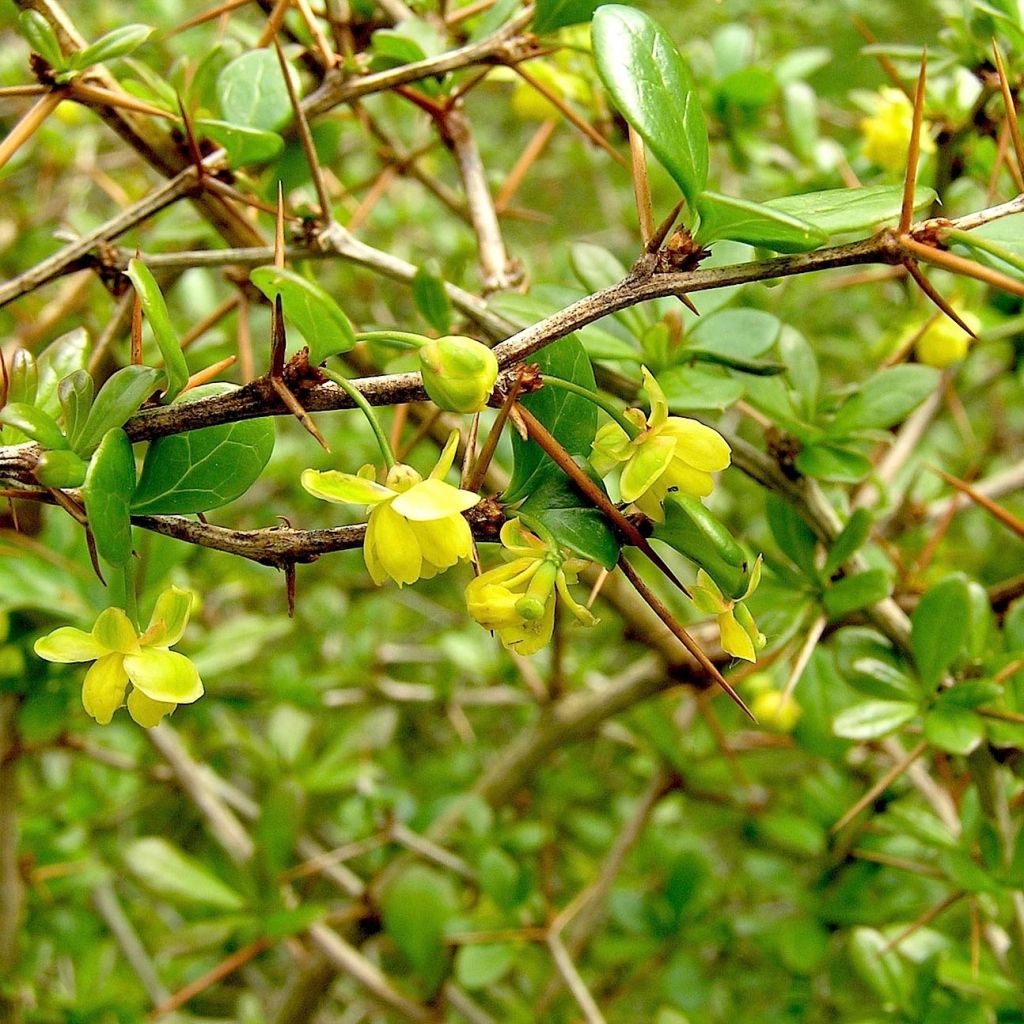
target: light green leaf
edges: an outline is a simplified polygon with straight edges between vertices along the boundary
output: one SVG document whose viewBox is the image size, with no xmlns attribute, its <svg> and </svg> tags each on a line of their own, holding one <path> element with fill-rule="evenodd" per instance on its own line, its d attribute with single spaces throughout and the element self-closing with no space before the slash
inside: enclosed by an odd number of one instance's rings
<svg viewBox="0 0 1024 1024">
<path fill-rule="evenodd" d="M 875 604 L 889 596 L 891 585 L 889 574 L 883 569 L 870 569 L 864 572 L 842 578 L 824 593 L 824 606 L 831 618 L 838 619 L 863 608 Z"/>
<path fill-rule="evenodd" d="M 412 293 L 417 309 L 429 325 L 442 334 L 446 334 L 449 330 L 452 320 L 452 309 L 450 300 L 437 268 L 436 261 L 431 262 L 418 268 L 412 282 Z"/>
<path fill-rule="evenodd" d="M 88 354 L 88 335 L 83 328 L 77 328 L 59 337 L 46 347 L 36 360 L 38 386 L 34 404 L 55 418 L 60 414 L 58 391 L 60 381 L 76 370 L 85 368 Z"/>
<path fill-rule="evenodd" d="M 132 506 L 132 514 L 141 515 L 197 513 L 217 508 L 238 498 L 252 486 L 268 462 L 274 446 L 274 428 L 272 419 L 262 418 L 227 423 L 158 438 L 151 443 L 147 452 Z M 179 401 L 188 402 L 231 392 L 235 386 L 225 383 L 213 383 L 189 390 Z"/>
<path fill-rule="evenodd" d="M 592 32 L 593 49 L 598 71 L 616 106 L 677 183 L 692 207 L 707 181 L 709 159 L 708 136 L 699 96 L 687 65 L 667 33 L 646 14 L 619 4 L 609 4 L 599 8 L 593 19 Z"/>
<path fill-rule="evenodd" d="M 921 599 L 912 615 L 911 648 L 921 678 L 926 687 L 934 688 L 961 652 L 966 641 L 970 618 L 970 600 L 965 580 L 960 576 L 950 576 L 929 590 Z"/>
<path fill-rule="evenodd" d="M 55 32 L 45 17 L 38 11 L 30 9 L 21 11 L 18 17 L 20 30 L 32 50 L 42 56 L 53 69 L 60 71 L 68 66 L 68 61 L 64 56 Z"/>
<path fill-rule="evenodd" d="M 55 420 L 46 413 L 34 406 L 22 403 L 10 403 L 0 408 L 0 423 L 14 429 L 48 449 L 68 449 L 68 442 Z"/>
<path fill-rule="evenodd" d="M 70 65 L 79 70 L 124 56 L 134 51 L 145 42 L 154 31 L 151 27 L 139 24 L 130 24 L 119 27 L 104 35 L 74 55 Z"/>
<path fill-rule="evenodd" d="M 114 428 L 106 433 L 91 460 L 82 489 L 86 511 L 98 553 L 105 561 L 115 566 L 123 566 L 131 559 L 132 541 L 129 507 L 135 488 L 135 463 L 130 442 L 122 429 Z"/>
<path fill-rule="evenodd" d="M 903 419 L 926 398 L 935 391 L 941 374 L 934 368 L 918 364 L 905 364 L 881 370 L 866 381 L 857 393 L 844 404 L 828 428 L 830 437 L 841 438 L 859 431 L 889 428 Z"/>
<path fill-rule="evenodd" d="M 745 382 L 723 371 L 718 372 L 687 366 L 677 366 L 659 373 L 658 378 L 666 397 L 670 409 L 675 413 L 706 410 L 723 410 L 731 406 L 743 396 Z"/>
<path fill-rule="evenodd" d="M 755 359 L 765 354 L 778 340 L 783 325 L 778 318 L 764 311 L 750 308 L 729 308 L 700 318 L 686 336 L 687 350 L 696 349 L 707 352 L 713 352 L 743 359 Z"/>
<path fill-rule="evenodd" d="M 284 148 L 284 141 L 280 134 L 219 120 L 209 119 L 198 119 L 195 125 L 200 131 L 223 147 L 227 153 L 229 166 L 235 168 L 250 164 L 267 162 L 278 156 Z"/>
<path fill-rule="evenodd" d="M 898 221 L 902 205 L 902 186 L 876 186 L 852 189 L 835 189 L 768 200 L 764 205 L 776 211 L 808 222 L 829 236 L 870 230 L 887 222 Z M 935 198 L 935 193 L 931 188 L 917 187 L 914 199 L 914 210 L 929 207 Z"/>
<path fill-rule="evenodd" d="M 201 864 L 163 838 L 154 836 L 137 839 L 129 843 L 124 849 L 124 861 L 129 870 L 156 894 L 173 902 L 184 904 L 202 905 L 224 911 L 238 910 L 244 906 L 243 897 Z"/>
<path fill-rule="evenodd" d="M 143 311 L 150 324 L 164 361 L 167 384 L 163 398 L 164 402 L 172 402 L 188 381 L 189 373 L 178 335 L 171 322 L 166 303 L 158 284 L 149 269 L 138 259 L 131 259 L 128 266 L 127 275 L 132 282 L 140 299 Z"/>
<path fill-rule="evenodd" d="M 985 726 L 983 720 L 971 710 L 947 705 L 938 705 L 927 713 L 924 722 L 924 736 L 934 746 L 948 753 L 965 756 L 977 748 L 985 738 Z"/>
<path fill-rule="evenodd" d="M 217 90 L 223 121 L 253 129 L 274 132 L 278 131 L 288 123 L 293 114 L 287 87 L 276 54 L 269 47 L 244 53 L 229 63 L 218 76 Z"/>
<path fill-rule="evenodd" d="M 110 429 L 121 426 L 135 413 L 154 390 L 163 372 L 147 366 L 131 365 L 117 371 L 107 380 L 94 400 L 85 424 L 81 430 L 74 450 L 84 457 L 90 453 Z"/>
<path fill-rule="evenodd" d="M 918 705 L 907 701 L 893 701 L 874 700 L 859 703 L 839 713 L 833 721 L 833 730 L 838 737 L 853 740 L 868 740 L 879 739 L 892 733 L 911 720 L 918 714 Z"/>
<path fill-rule="evenodd" d="M 331 356 L 346 352 L 354 346 L 356 339 L 350 322 L 336 302 L 325 290 L 293 271 L 272 266 L 257 267 L 249 274 L 252 282 L 272 303 L 280 294 L 285 317 L 299 328 L 308 346 L 310 364 L 316 366 Z"/>
<path fill-rule="evenodd" d="M 822 569 L 822 577 L 829 578 L 855 554 L 866 541 L 870 533 L 873 520 L 871 512 L 864 508 L 858 508 L 851 516 L 831 546 Z"/>
<path fill-rule="evenodd" d="M 537 0 L 535 17 L 533 23 L 533 31 L 539 35 L 554 31 L 562 27 L 589 21 L 598 7 L 607 0 Z"/>
<path fill-rule="evenodd" d="M 820 443 L 806 446 L 798 454 L 795 460 L 796 467 L 803 475 L 826 481 L 841 483 L 857 483 L 871 472 L 872 462 L 862 453 L 840 445 Z"/>
<path fill-rule="evenodd" d="M 463 945 L 457 953 L 455 961 L 455 972 L 459 983 L 469 990 L 485 989 L 501 980 L 509 971 L 515 963 L 517 950 L 515 946 L 507 943 L 493 944 L 473 944 Z"/>
<path fill-rule="evenodd" d="M 92 377 L 84 370 L 76 370 L 60 382 L 58 388 L 58 398 L 63 411 L 64 428 L 70 448 L 76 449 L 81 435 L 85 427 L 94 397 L 94 383 Z"/>
<path fill-rule="evenodd" d="M 704 190 L 696 199 L 696 208 L 700 216 L 700 224 L 696 234 L 696 241 L 705 246 L 721 239 L 729 239 L 784 253 L 798 253 L 814 249 L 827 242 L 827 235 L 819 228 L 801 219 L 764 205 Z"/>
</svg>

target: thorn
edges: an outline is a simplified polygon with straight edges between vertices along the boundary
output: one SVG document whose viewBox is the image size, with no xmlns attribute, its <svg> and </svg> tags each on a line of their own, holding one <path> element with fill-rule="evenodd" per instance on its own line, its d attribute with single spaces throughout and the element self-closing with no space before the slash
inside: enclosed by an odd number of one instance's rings
<svg viewBox="0 0 1024 1024">
<path fill-rule="evenodd" d="M 9 495 L 8 498 L 9 513 L 13 530 L 16 534 L 21 532 L 17 508 L 14 498 Z"/>
<path fill-rule="evenodd" d="M 653 210 L 645 147 L 643 139 L 630 124 L 628 131 L 631 155 L 633 184 L 642 244 L 647 251 L 654 234 Z"/>
<path fill-rule="evenodd" d="M 194 16 L 181 23 L 163 34 L 163 38 L 167 39 L 186 30 L 217 18 L 226 13 L 252 2 L 252 0 L 227 0 L 211 9 Z"/>
<path fill-rule="evenodd" d="M 282 380 L 284 368 L 286 348 L 286 331 L 284 323 L 282 299 L 280 294 L 275 296 L 271 327 L 271 350 L 270 375 L 272 379 Z"/>
<path fill-rule="evenodd" d="M 698 663 L 750 719 L 756 724 L 757 720 L 740 696 L 724 677 L 695 640 L 674 618 L 668 609 L 643 581 L 626 559 L 624 555 L 620 555 L 618 563 L 624 574 L 643 599 Z"/>
<path fill-rule="evenodd" d="M 688 295 L 684 293 L 677 293 L 677 297 L 691 312 L 700 317 L 700 312 Z"/>
<path fill-rule="evenodd" d="M 143 360 L 143 322 L 141 296 L 135 289 L 133 300 L 131 319 L 130 342 L 130 362 L 134 365 L 141 365 Z"/>
<path fill-rule="evenodd" d="M 972 338 L 977 336 L 928 280 L 913 259 L 906 259 L 904 264 L 911 276 L 925 294 L 935 305 Z"/>
<path fill-rule="evenodd" d="M 179 394 L 183 394 L 194 388 L 213 380 L 222 372 L 234 364 L 237 359 L 237 355 L 231 355 L 191 375 Z"/>
<path fill-rule="evenodd" d="M 908 236 L 900 238 L 900 244 L 914 255 L 945 270 L 971 277 L 991 286 L 1015 295 L 1024 296 L 1024 283 L 1001 272 L 966 259 L 948 251 L 923 244 Z"/>
<path fill-rule="evenodd" d="M 997 41 L 993 39 L 993 50 L 1005 108 L 1008 128 L 1013 145 L 1017 163 L 1017 174 L 1013 176 L 1018 182 L 1024 174 L 1024 142 L 1022 138 L 1013 96 L 1010 87 L 1005 68 L 1003 57 Z"/>
<path fill-rule="evenodd" d="M 610 575 L 610 571 L 602 567 L 588 597 L 586 605 L 588 610 L 592 608 Z"/>
<path fill-rule="evenodd" d="M 201 152 L 196 139 L 190 119 L 186 111 L 180 92 L 176 96 L 191 158 L 196 168 L 196 182 L 198 186 L 204 186 L 207 175 Z"/>
<path fill-rule="evenodd" d="M 1024 520 L 1020 519 L 968 483 L 936 467 L 928 466 L 930 470 L 938 475 L 946 482 L 969 498 L 973 502 L 987 511 L 1001 523 L 1019 536 L 1024 538 Z"/>
<path fill-rule="evenodd" d="M 880 778 L 852 805 L 830 829 L 831 833 L 838 833 L 848 824 L 865 808 L 887 789 L 928 747 L 928 741 L 922 740 L 903 757 L 897 762 Z"/>
<path fill-rule="evenodd" d="M 286 590 L 288 609 L 288 616 L 293 619 L 295 617 L 296 595 L 296 564 L 293 562 L 288 562 L 284 569 L 286 581 Z"/>
<path fill-rule="evenodd" d="M 680 199 L 669 214 L 661 223 L 653 233 L 647 245 L 647 252 L 652 253 L 657 252 L 664 243 L 683 208 L 685 201 Z"/>
<path fill-rule="evenodd" d="M 98 554 L 91 529 L 86 524 L 85 531 L 87 546 L 93 571 L 102 585 L 106 588 L 107 584 L 101 570 Z"/>
<path fill-rule="evenodd" d="M 5 357 L 2 349 L 0 349 L 0 408 L 6 405 L 10 386 L 10 380 L 9 373 Z"/>
<path fill-rule="evenodd" d="M 465 489 L 477 493 L 482 486 L 488 469 L 497 447 L 503 429 L 512 411 L 521 388 L 527 364 L 520 364 L 517 374 L 501 406 L 481 451 L 472 468 L 465 485 Z"/>
<path fill-rule="evenodd" d="M 529 170 L 540 156 L 557 127 L 558 121 L 548 120 L 540 124 L 509 172 L 495 200 L 495 211 L 499 214 L 505 213 L 511 201 Z"/>
<path fill-rule="evenodd" d="M 927 46 L 922 52 L 921 64 L 915 93 L 911 136 L 908 151 L 908 163 L 904 186 L 903 200 L 898 230 L 901 235 L 908 231 L 912 219 L 920 156 L 920 136 L 924 110 L 927 63 Z"/>
<path fill-rule="evenodd" d="M 280 269 L 284 267 L 285 259 L 284 216 L 283 185 L 279 179 L 278 183 L 274 251 L 274 266 Z"/>
<path fill-rule="evenodd" d="M 270 383 L 284 404 L 296 417 L 303 426 L 327 452 L 331 451 L 330 446 L 318 429 L 309 414 L 280 377 L 270 377 Z"/>
</svg>

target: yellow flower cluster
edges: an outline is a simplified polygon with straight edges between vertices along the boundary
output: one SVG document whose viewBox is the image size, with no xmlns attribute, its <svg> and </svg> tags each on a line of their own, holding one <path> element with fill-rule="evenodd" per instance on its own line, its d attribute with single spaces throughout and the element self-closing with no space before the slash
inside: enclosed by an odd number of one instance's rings
<svg viewBox="0 0 1024 1024">
<path fill-rule="evenodd" d="M 861 120 L 860 127 L 864 142 L 864 154 L 871 162 L 886 170 L 900 172 L 906 168 L 913 118 L 913 107 L 907 96 L 898 89 L 887 87 L 881 89 L 875 98 L 874 109 L 871 115 Z M 930 135 L 928 122 L 923 122 L 920 143 L 921 153 L 931 153 L 935 151 L 935 144 Z"/>
<path fill-rule="evenodd" d="M 163 592 L 157 600 L 148 628 L 140 635 L 123 610 L 113 607 L 102 611 L 89 634 L 74 627 L 61 627 L 36 641 L 33 649 L 42 659 L 58 663 L 94 662 L 84 678 L 83 703 L 87 712 L 100 724 L 109 724 L 116 710 L 124 704 L 129 682 L 133 688 L 127 693 L 127 707 L 132 719 L 146 728 L 153 727 L 180 704 L 194 702 L 204 693 L 203 685 L 195 665 L 186 657 L 168 649 L 180 640 L 188 621 L 192 603 L 192 593 L 172 587 Z"/>
<path fill-rule="evenodd" d="M 496 633 L 503 646 L 519 654 L 528 655 L 536 653 L 549 643 L 552 636 L 556 603 L 558 598 L 578 621 L 589 626 L 597 621 L 590 611 L 575 601 L 569 590 L 585 562 L 567 558 L 557 548 L 525 530 L 518 519 L 510 519 L 501 529 L 501 543 L 511 559 L 505 564 L 482 574 L 470 582 L 466 589 L 467 608 L 471 617 L 487 629 Z"/>
</svg>

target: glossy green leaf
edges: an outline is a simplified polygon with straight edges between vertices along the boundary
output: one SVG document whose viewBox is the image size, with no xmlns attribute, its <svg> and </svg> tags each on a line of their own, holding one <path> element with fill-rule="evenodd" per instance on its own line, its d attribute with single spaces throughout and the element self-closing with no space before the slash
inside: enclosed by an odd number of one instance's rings
<svg viewBox="0 0 1024 1024">
<path fill-rule="evenodd" d="M 184 853 L 162 837 L 151 836 L 133 840 L 124 849 L 124 862 L 128 869 L 153 892 L 169 901 L 186 905 L 200 905 L 223 911 L 239 910 L 245 905 L 242 896 L 219 878 L 204 865 Z"/>
<path fill-rule="evenodd" d="M 6 402 L 35 405 L 38 387 L 38 368 L 32 353 L 25 349 L 18 347 L 14 352 L 8 364 L 7 391 L 3 397 Z M 0 388 L 4 384 L 0 379 Z"/>
<path fill-rule="evenodd" d="M 223 121 L 258 130 L 273 132 L 280 131 L 291 119 L 293 114 L 287 87 L 276 55 L 272 49 L 264 48 L 244 53 L 229 63 L 218 76 L 217 90 Z"/>
<path fill-rule="evenodd" d="M 122 429 L 114 428 L 106 433 L 89 464 L 82 490 L 87 515 L 98 553 L 105 561 L 114 566 L 123 566 L 130 560 L 132 552 L 132 538 L 130 516 L 130 505 L 136 482 L 134 458 L 130 442 Z"/>
<path fill-rule="evenodd" d="M 535 7 L 536 11 L 533 23 L 533 31 L 539 34 L 545 34 L 566 26 L 589 21 L 597 9 L 605 0 L 537 0 Z"/>
<path fill-rule="evenodd" d="M 463 945 L 458 951 L 455 960 L 455 974 L 459 983 L 469 990 L 486 989 L 500 981 L 513 967 L 517 958 L 517 948 L 509 943 L 486 944 L 486 943 Z"/>
<path fill-rule="evenodd" d="M 64 428 L 71 449 L 77 448 L 78 442 L 85 427 L 94 397 L 94 383 L 90 374 L 83 370 L 78 370 L 63 379 L 58 386 L 58 397 L 63 412 Z"/>
<path fill-rule="evenodd" d="M 154 31 L 151 27 L 139 24 L 129 24 L 117 28 L 104 35 L 74 55 L 71 64 L 75 69 L 83 69 L 130 54 L 144 43 Z"/>
<path fill-rule="evenodd" d="M 46 413 L 34 406 L 22 403 L 9 403 L 0 410 L 0 422 L 14 429 L 48 449 L 65 449 L 69 446 L 67 440 L 54 419 Z"/>
<path fill-rule="evenodd" d="M 855 575 L 844 577 L 826 591 L 823 598 L 824 607 L 831 618 L 838 619 L 864 608 L 877 603 L 889 596 L 891 589 L 891 581 L 888 573 L 882 569 L 870 569 Z"/>
<path fill-rule="evenodd" d="M 354 346 L 356 339 L 350 322 L 336 302 L 324 289 L 291 270 L 269 266 L 254 268 L 250 275 L 251 281 L 272 303 L 280 294 L 285 318 L 293 322 L 301 332 L 309 349 L 309 360 L 312 365 L 317 366 L 331 356 L 346 352 Z"/>
<path fill-rule="evenodd" d="M 18 17 L 20 31 L 28 43 L 31 49 L 44 58 L 50 66 L 56 70 L 61 70 L 68 66 L 68 61 L 64 56 L 55 32 L 47 20 L 39 11 L 28 9 L 21 12 Z"/>
<path fill-rule="evenodd" d="M 902 205 L 902 186 L 875 186 L 852 189 L 835 189 L 768 200 L 764 205 L 778 212 L 808 222 L 829 236 L 871 230 L 888 222 L 898 222 Z M 935 198 L 935 192 L 930 188 L 918 187 L 915 193 L 914 210 L 921 210 L 931 205 Z"/>
<path fill-rule="evenodd" d="M 965 756 L 980 746 L 985 736 L 985 726 L 982 718 L 969 709 L 941 705 L 935 707 L 926 714 L 924 722 L 924 736 L 934 746 L 948 753 Z"/>
<path fill-rule="evenodd" d="M 413 299 L 419 312 L 430 326 L 443 335 L 448 333 L 452 322 L 452 310 L 451 303 L 443 282 L 437 269 L 435 260 L 430 263 L 419 267 L 412 281 L 412 289 Z"/>
<path fill-rule="evenodd" d="M 188 381 L 189 373 L 178 335 L 171 322 L 166 303 L 158 284 L 149 269 L 138 259 L 131 259 L 128 266 L 127 275 L 132 282 L 140 299 L 143 311 L 151 327 L 164 362 L 167 383 L 163 399 L 166 403 L 174 400 Z"/>
<path fill-rule="evenodd" d="M 71 450 L 51 450 L 42 453 L 37 462 L 34 473 L 35 477 L 43 486 L 55 488 L 79 488 L 85 480 L 88 465 Z"/>
<path fill-rule="evenodd" d="M 857 740 L 869 740 L 878 739 L 891 734 L 918 715 L 918 704 L 906 701 L 888 701 L 876 700 L 858 703 L 837 715 L 833 722 L 833 728 L 836 735 L 844 739 Z"/>
<path fill-rule="evenodd" d="M 397 877 L 385 891 L 380 903 L 382 922 L 385 930 L 419 977 L 427 995 L 433 995 L 440 985 L 448 967 L 448 952 L 443 941 L 446 926 L 458 908 L 456 892 L 449 877 L 436 869 L 415 863 Z"/>
<path fill-rule="evenodd" d="M 93 402 L 85 424 L 80 433 L 75 448 L 77 453 L 84 456 L 90 454 L 110 428 L 122 426 L 154 391 L 162 375 L 161 371 L 146 366 L 130 365 L 115 372 L 104 384 Z"/>
<path fill-rule="evenodd" d="M 696 208 L 700 217 L 700 224 L 696 234 L 696 241 L 705 246 L 721 239 L 729 239 L 784 253 L 797 253 L 815 249 L 827 241 L 826 233 L 808 222 L 765 205 L 704 190 L 696 199 Z"/>
<path fill-rule="evenodd" d="M 257 479 L 269 460 L 274 444 L 273 419 L 263 418 L 226 423 L 178 434 L 158 438 L 151 443 L 147 452 L 132 506 L 133 515 L 198 513 L 220 507 L 244 494 Z M 178 402 L 188 402 L 234 391 L 233 384 L 214 383 L 192 389 L 180 398 Z"/>
<path fill-rule="evenodd" d="M 58 391 L 60 381 L 76 370 L 85 368 L 88 356 L 88 336 L 84 328 L 77 328 L 59 337 L 46 347 L 36 360 L 37 374 L 37 393 L 33 403 L 51 416 L 56 417 L 61 414 Z"/>
<path fill-rule="evenodd" d="M 195 124 L 198 130 L 223 147 L 227 154 L 229 166 L 236 168 L 250 164 L 267 162 L 278 156 L 284 148 L 284 139 L 275 132 L 256 129 L 224 121 L 211 119 L 198 119 Z"/>
<path fill-rule="evenodd" d="M 921 696 L 920 684 L 900 669 L 887 661 L 872 657 L 861 657 L 854 660 L 846 675 L 848 682 L 857 690 L 870 696 L 885 700 L 919 700 Z"/>
<path fill-rule="evenodd" d="M 782 324 L 777 317 L 765 311 L 749 308 L 729 308 L 700 318 L 686 336 L 687 351 L 697 349 L 702 351 L 719 353 L 741 359 L 755 359 L 767 353 L 779 338 Z"/>
<path fill-rule="evenodd" d="M 912 615 L 911 644 L 914 660 L 923 683 L 930 688 L 935 687 L 962 651 L 967 638 L 970 614 L 970 600 L 965 580 L 959 576 L 950 576 L 932 588 L 922 597 Z"/>
<path fill-rule="evenodd" d="M 769 528 L 776 543 L 784 556 L 791 560 L 810 579 L 817 579 L 816 551 L 818 542 L 816 536 L 804 520 L 797 513 L 790 504 L 775 495 L 769 494 L 766 503 L 766 510 Z"/>
<path fill-rule="evenodd" d="M 881 370 L 865 381 L 856 394 L 845 403 L 828 428 L 830 436 L 840 438 L 859 431 L 889 428 L 902 420 L 937 388 L 940 375 L 934 368 L 918 364 L 906 364 Z"/>
<path fill-rule="evenodd" d="M 592 27 L 593 50 L 598 72 L 615 105 L 674 179 L 692 207 L 707 181 L 709 159 L 708 136 L 699 96 L 687 65 L 668 34 L 652 19 L 640 11 L 618 4 L 601 6 L 594 17 Z"/>
<path fill-rule="evenodd" d="M 821 573 L 826 578 L 831 576 L 853 556 L 863 545 L 869 536 L 873 520 L 871 512 L 865 508 L 859 508 L 854 511 L 840 533 L 830 547 Z"/>
</svg>

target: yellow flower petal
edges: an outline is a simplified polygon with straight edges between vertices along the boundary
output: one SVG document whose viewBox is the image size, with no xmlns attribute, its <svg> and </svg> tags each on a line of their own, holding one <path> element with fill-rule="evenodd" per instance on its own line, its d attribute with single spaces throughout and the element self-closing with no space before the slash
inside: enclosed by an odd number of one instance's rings
<svg viewBox="0 0 1024 1024">
<path fill-rule="evenodd" d="M 364 477 L 332 470 L 323 472 L 307 469 L 302 474 L 300 478 L 301 485 L 309 493 L 318 498 L 335 503 L 367 505 L 372 505 L 392 499 L 395 495 L 390 489 Z"/>
<path fill-rule="evenodd" d="M 104 610 L 97 618 L 92 631 L 93 639 L 107 651 L 127 654 L 139 651 L 138 634 L 125 612 L 121 608 L 112 607 Z"/>
<path fill-rule="evenodd" d="M 665 473 L 673 459 L 676 443 L 674 438 L 655 435 L 650 437 L 637 446 L 635 451 L 623 470 L 620 482 L 620 491 L 623 501 L 631 503 L 642 495 Z"/>
<path fill-rule="evenodd" d="M 410 523 L 404 518 L 396 513 L 389 503 L 379 505 L 371 514 L 368 526 L 368 539 L 371 533 L 377 559 L 383 571 L 400 585 L 415 582 L 420 576 L 422 557 L 419 545 Z"/>
<path fill-rule="evenodd" d="M 173 586 L 161 593 L 156 601 L 149 628 L 143 638 L 143 644 L 148 637 L 150 644 L 168 647 L 174 646 L 181 638 L 187 625 L 193 601 L 193 593 Z M 151 634 L 151 630 L 162 624 L 159 635 Z"/>
<path fill-rule="evenodd" d="M 458 430 L 453 430 L 450 434 L 448 439 L 433 470 L 429 474 L 430 478 L 441 480 L 445 477 L 452 467 L 461 435 Z"/>
<path fill-rule="evenodd" d="M 531 655 L 540 651 L 550 642 L 553 631 L 555 601 L 553 593 L 545 604 L 544 614 L 539 618 L 531 621 L 521 620 L 511 625 L 499 628 L 496 631 L 500 641 L 505 648 L 522 655 Z"/>
<path fill-rule="evenodd" d="M 665 423 L 668 416 L 668 407 L 665 394 L 653 375 L 645 366 L 641 368 L 644 389 L 650 401 L 651 410 L 646 422 L 650 428 L 658 429 Z"/>
<path fill-rule="evenodd" d="M 460 513 L 478 504 L 480 500 L 480 496 L 472 492 L 457 488 L 441 480 L 429 478 L 416 484 L 396 497 L 390 506 L 395 513 L 407 519 L 418 521 L 436 520 Z"/>
<path fill-rule="evenodd" d="M 127 699 L 127 707 L 130 715 L 136 723 L 145 728 L 152 728 L 159 724 L 163 717 L 171 713 L 176 709 L 177 704 L 154 700 L 146 695 L 137 688 L 133 688 Z"/>
<path fill-rule="evenodd" d="M 731 460 L 731 448 L 720 434 L 712 428 L 694 419 L 670 416 L 663 426 L 660 432 L 665 435 L 675 437 L 677 441 L 676 456 L 696 469 L 706 472 L 718 472 L 728 467 Z"/>
<path fill-rule="evenodd" d="M 195 665 L 186 656 L 161 648 L 149 647 L 141 649 L 138 654 L 124 656 L 124 668 L 134 686 L 154 700 L 178 703 L 191 703 L 203 696 L 204 688 Z"/>
<path fill-rule="evenodd" d="M 747 632 L 737 621 L 731 609 L 718 616 L 722 647 L 725 652 L 740 659 L 752 662 L 756 662 L 756 655 L 753 643 Z"/>
<path fill-rule="evenodd" d="M 118 653 L 110 653 L 99 658 L 86 674 L 82 694 L 83 705 L 88 714 L 100 724 L 104 725 L 109 724 L 115 711 L 123 704 L 128 678 L 123 663 L 123 656 Z"/>
<path fill-rule="evenodd" d="M 70 663 L 96 660 L 108 653 L 106 648 L 96 641 L 92 635 L 74 627 L 65 626 L 58 628 L 35 642 L 34 649 L 36 654 L 47 661 L 59 663 Z"/>
<path fill-rule="evenodd" d="M 676 456 L 672 461 L 661 480 L 667 490 L 673 488 L 694 497 L 706 497 L 712 493 L 714 485 L 714 480 L 708 473 L 692 467 L 686 462 L 684 457 L 680 457 L 677 450 Z"/>
<path fill-rule="evenodd" d="M 468 523 L 461 515 L 425 522 L 414 522 L 410 524 L 416 536 L 424 561 L 441 570 L 454 565 L 461 560 L 469 558 L 472 552 L 472 533 Z"/>
</svg>

